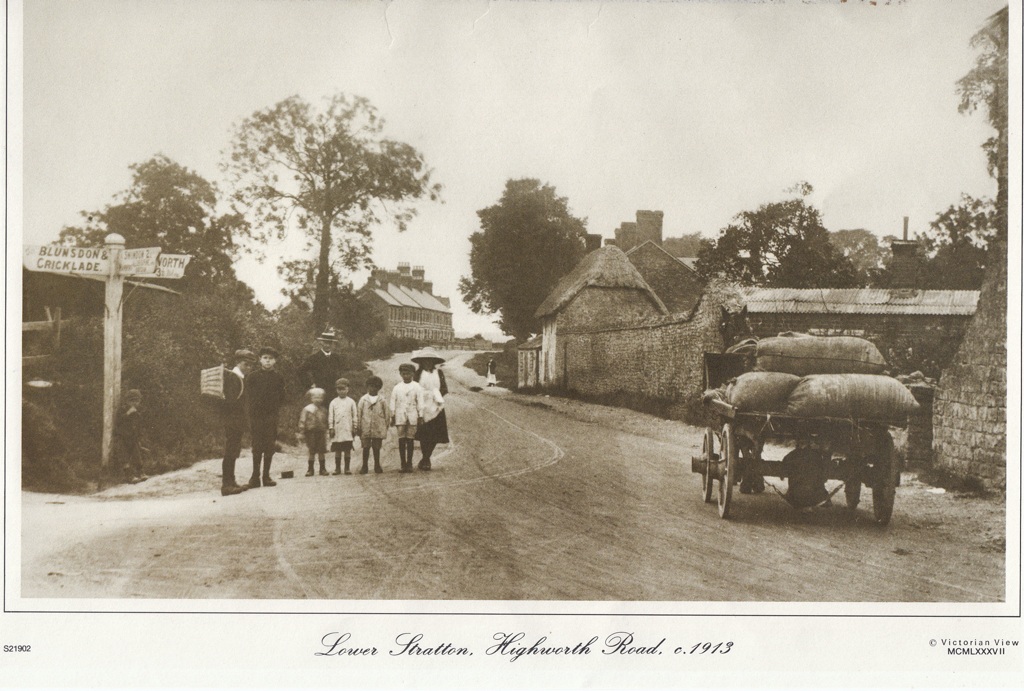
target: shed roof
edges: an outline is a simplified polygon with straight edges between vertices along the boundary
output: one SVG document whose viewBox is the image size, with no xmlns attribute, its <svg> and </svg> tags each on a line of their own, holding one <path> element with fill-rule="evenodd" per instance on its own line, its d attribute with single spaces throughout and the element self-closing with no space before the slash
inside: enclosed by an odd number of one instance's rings
<svg viewBox="0 0 1024 691">
<path fill-rule="evenodd" d="M 673 260 L 682 268 L 696 274 L 694 266 L 696 258 L 688 258 L 676 257 L 669 252 L 661 245 L 651 240 L 648 240 L 643 243 L 635 246 L 626 252 L 627 256 L 632 255 L 642 248 L 657 250 Z"/>
<path fill-rule="evenodd" d="M 561 310 L 582 290 L 587 287 L 620 288 L 636 289 L 645 293 L 663 314 L 669 313 L 667 308 L 646 282 L 621 249 L 612 245 L 607 245 L 588 254 L 566 275 L 560 281 L 535 312 L 536 317 L 541 318 Z"/>
<path fill-rule="evenodd" d="M 778 288 L 744 288 L 743 293 L 749 313 L 826 313 L 861 314 L 928 315 L 951 316 L 957 315 L 970 316 L 975 313 L 980 291 L 960 290 L 866 289 L 800 289 Z"/>
</svg>

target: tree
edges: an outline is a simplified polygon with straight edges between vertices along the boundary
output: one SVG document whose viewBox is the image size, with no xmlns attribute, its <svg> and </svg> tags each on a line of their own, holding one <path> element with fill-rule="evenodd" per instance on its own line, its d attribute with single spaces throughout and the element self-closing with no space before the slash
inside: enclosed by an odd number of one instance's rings
<svg viewBox="0 0 1024 691">
<path fill-rule="evenodd" d="M 829 232 L 829 239 L 832 245 L 853 264 L 856 274 L 855 278 L 857 285 L 866 286 L 874 284 L 885 266 L 889 263 L 891 256 L 890 243 L 880 244 L 878 236 L 865 229 L 849 229 Z"/>
<path fill-rule="evenodd" d="M 990 174 L 997 179 L 996 218 L 997 230 L 1000 238 L 1005 238 L 1007 219 L 1008 189 L 1007 185 L 1008 149 L 1008 7 L 1004 7 L 989 18 L 978 32 L 971 38 L 971 46 L 982 50 L 974 67 L 957 82 L 957 90 L 961 98 L 958 111 L 969 114 L 984 105 L 990 123 L 997 132 L 982 145 L 987 155 Z"/>
<path fill-rule="evenodd" d="M 673 256 L 678 257 L 697 257 L 703 238 L 697 232 L 676 237 L 665 238 L 662 244 L 663 249 Z"/>
<path fill-rule="evenodd" d="M 959 205 L 953 205 L 937 215 L 930 225 L 930 231 L 916 236 L 922 251 L 922 287 L 928 289 L 974 290 L 980 288 L 984 276 L 988 247 L 998 234 L 995 205 L 991 199 L 977 199 L 965 194 Z"/>
<path fill-rule="evenodd" d="M 337 272 L 332 272 L 328 287 L 329 293 L 327 323 L 334 324 L 343 337 L 351 342 L 362 343 L 386 329 L 386 319 L 368 303 L 360 299 L 351 282 L 343 282 Z M 308 313 L 314 304 L 315 286 L 314 282 L 315 270 L 315 263 L 309 259 L 284 261 L 278 268 L 279 275 L 285 280 L 286 286 L 282 291 L 290 300 L 290 305 Z"/>
<path fill-rule="evenodd" d="M 471 276 L 460 279 L 459 290 L 472 311 L 479 314 L 500 314 L 499 325 L 503 332 L 522 340 L 540 329 L 534 313 L 562 276 L 569 272 L 585 254 L 586 220 L 575 217 L 569 211 L 567 199 L 557 195 L 555 188 L 536 179 L 509 179 L 498 203 L 477 212 L 481 229 L 470 236 L 470 254 Z"/>
<path fill-rule="evenodd" d="M 129 188 L 115 196 L 115 202 L 101 211 L 81 212 L 87 223 L 81 227 L 69 226 L 60 230 L 61 243 L 88 246 L 102 245 L 107 234 L 118 233 L 124 237 L 128 248 L 158 246 L 166 252 L 189 254 L 193 257 L 188 266 L 184 283 L 179 282 L 177 287 L 186 287 L 191 283 L 212 284 L 237 283 L 233 267 L 235 236 L 245 234 L 248 230 L 245 220 L 237 214 L 215 215 L 218 198 L 216 188 L 202 177 L 159 153 L 149 160 L 131 165 L 132 182 Z"/>
<path fill-rule="evenodd" d="M 332 266 L 338 257 L 344 266 L 368 257 L 372 228 L 390 220 L 402 231 L 417 212 L 411 203 L 424 197 L 438 201 L 441 187 L 431 182 L 431 172 L 420 153 L 410 145 L 383 137 L 383 122 L 374 106 L 365 98 L 338 94 L 326 99 L 324 110 L 317 112 L 309 103 L 294 95 L 247 118 L 236 127 L 228 155 L 222 167 L 233 183 L 235 208 L 246 209 L 255 222 L 252 237 L 258 241 L 283 236 L 293 227 L 308 235 L 312 247 L 316 248 L 313 306 L 313 325 L 318 330 L 327 324 Z"/>
<path fill-rule="evenodd" d="M 703 240 L 696 265 L 697 272 L 709 279 L 717 275 L 742 284 L 774 287 L 808 288 L 813 287 L 850 287 L 856 284 L 856 271 L 852 263 L 830 243 L 828 231 L 823 227 L 818 210 L 807 204 L 805 198 L 813 190 L 808 183 L 799 183 L 789 191 L 797 192 L 799 197 L 761 205 L 754 211 L 745 211 L 736 215 L 733 223 L 723 229 L 717 240 Z"/>
</svg>

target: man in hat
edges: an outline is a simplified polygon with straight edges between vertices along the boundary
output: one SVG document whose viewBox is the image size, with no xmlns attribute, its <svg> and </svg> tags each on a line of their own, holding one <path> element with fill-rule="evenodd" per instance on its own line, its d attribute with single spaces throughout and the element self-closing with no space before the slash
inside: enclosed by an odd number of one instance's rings
<svg viewBox="0 0 1024 691">
<path fill-rule="evenodd" d="M 248 487 L 240 486 L 235 481 L 235 462 L 240 454 L 242 437 L 245 429 L 246 420 L 245 403 L 245 378 L 257 360 L 257 356 L 248 349 L 235 350 L 232 360 L 235 366 L 226 372 L 224 378 L 224 400 L 222 414 L 225 432 L 225 449 L 222 467 L 222 497 L 242 493 Z"/>
<path fill-rule="evenodd" d="M 333 328 L 328 328 L 317 338 L 318 349 L 308 357 L 300 368 L 299 372 L 307 389 L 316 388 L 322 389 L 328 394 L 324 405 L 329 405 L 330 401 L 334 396 L 335 381 L 342 376 L 343 363 L 339 353 L 333 352 L 338 340 Z"/>
<path fill-rule="evenodd" d="M 274 368 L 281 354 L 274 348 L 266 345 L 259 352 L 259 368 L 250 375 L 246 384 L 252 448 L 253 471 L 248 484 L 248 488 L 269 487 L 277 486 L 271 477 L 270 472 L 273 455 L 276 449 L 277 429 L 280 408 L 285 403 L 285 386 L 283 376 Z"/>
</svg>

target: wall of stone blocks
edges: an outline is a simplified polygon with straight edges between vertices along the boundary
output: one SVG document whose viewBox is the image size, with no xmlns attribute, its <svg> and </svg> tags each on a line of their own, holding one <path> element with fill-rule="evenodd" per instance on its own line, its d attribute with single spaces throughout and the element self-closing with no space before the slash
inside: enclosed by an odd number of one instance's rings
<svg viewBox="0 0 1024 691">
<path fill-rule="evenodd" d="M 589 396 L 605 396 L 626 393 L 670 404 L 673 417 L 700 424 L 706 419 L 700 406 L 700 398 L 703 391 L 703 352 L 722 352 L 724 345 L 718 329 L 721 303 L 706 296 L 692 317 L 673 315 L 613 326 L 594 326 L 578 322 L 575 328 L 559 329 L 559 349 L 567 389 Z"/>
<path fill-rule="evenodd" d="M 990 488 L 1005 489 L 1007 456 L 1006 441 L 1006 318 L 1007 282 L 1005 245 L 995 245 L 990 258 L 994 270 L 990 270 L 982 287 L 977 310 L 950 367 L 943 371 L 936 390 L 933 411 L 933 454 L 935 466 L 962 478 L 977 479 Z"/>
</svg>

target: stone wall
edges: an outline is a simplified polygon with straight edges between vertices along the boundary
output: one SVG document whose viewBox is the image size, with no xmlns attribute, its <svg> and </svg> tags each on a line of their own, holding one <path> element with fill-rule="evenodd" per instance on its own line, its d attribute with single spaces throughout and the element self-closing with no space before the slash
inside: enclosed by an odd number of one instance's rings
<svg viewBox="0 0 1024 691">
<path fill-rule="evenodd" d="M 656 317 L 633 323 L 598 327 L 579 322 L 574 328 L 558 329 L 559 347 L 566 388 L 588 396 L 609 396 L 628 394 L 667 404 L 672 417 L 702 424 L 705 419 L 700 403 L 703 386 L 703 352 L 722 352 L 724 346 L 719 330 L 721 301 L 706 295 L 692 315 L 675 315 Z"/>
<path fill-rule="evenodd" d="M 977 480 L 991 488 L 1005 489 L 1007 456 L 1006 451 L 1006 349 L 1007 273 L 1005 244 L 994 245 L 989 259 L 991 266 L 982 288 L 977 309 L 950 367 L 943 371 L 935 395 L 933 414 L 934 465 L 962 478 Z"/>
</svg>

